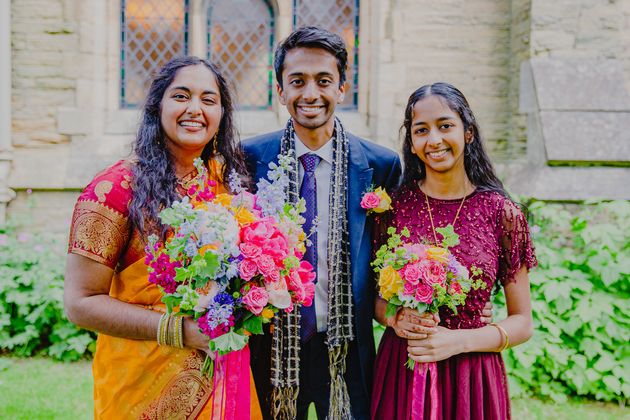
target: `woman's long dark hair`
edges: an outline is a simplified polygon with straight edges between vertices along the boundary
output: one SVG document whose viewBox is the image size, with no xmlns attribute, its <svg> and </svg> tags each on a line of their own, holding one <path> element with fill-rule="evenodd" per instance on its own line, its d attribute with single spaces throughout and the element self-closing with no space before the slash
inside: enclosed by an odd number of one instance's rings
<svg viewBox="0 0 630 420">
<path fill-rule="evenodd" d="M 407 185 L 426 179 L 426 168 L 424 162 L 415 155 L 412 150 L 411 127 L 413 116 L 413 108 L 417 102 L 432 95 L 442 98 L 448 105 L 450 109 L 458 114 L 464 125 L 464 132 L 470 131 L 473 136 L 472 141 L 465 144 L 464 153 L 464 162 L 466 174 L 473 185 L 480 191 L 491 191 L 496 192 L 508 198 L 510 198 L 502 183 L 498 178 L 483 145 L 478 124 L 465 96 L 455 87 L 447 83 L 440 82 L 429 85 L 425 85 L 413 92 L 409 98 L 405 111 L 405 118 L 400 130 L 404 133 L 402 148 L 403 159 L 404 163 L 403 184 Z"/>
<path fill-rule="evenodd" d="M 187 56 L 174 58 L 164 65 L 151 83 L 144 107 L 142 119 L 134 145 L 136 160 L 133 165 L 133 197 L 130 204 L 130 217 L 132 222 L 143 234 L 164 232 L 158 217 L 159 211 L 179 198 L 176 190 L 177 180 L 171 155 L 166 144 L 167 140 L 161 122 L 161 103 L 165 92 L 173 81 L 178 71 L 182 68 L 195 65 L 203 65 L 214 74 L 219 90 L 223 112 L 215 141 L 210 141 L 203 150 L 201 156 L 204 162 L 214 157 L 222 159 L 223 163 L 222 178 L 224 183 L 228 183 L 228 177 L 233 169 L 243 176 L 247 174 L 244 158 L 238 140 L 238 136 L 233 119 L 233 106 L 232 97 L 226 80 L 215 65 L 197 57 Z"/>
</svg>

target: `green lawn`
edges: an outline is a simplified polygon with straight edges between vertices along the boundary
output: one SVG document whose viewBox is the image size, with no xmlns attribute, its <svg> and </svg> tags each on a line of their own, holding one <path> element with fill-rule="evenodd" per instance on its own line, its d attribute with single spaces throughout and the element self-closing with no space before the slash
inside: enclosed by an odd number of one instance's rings
<svg viewBox="0 0 630 420">
<path fill-rule="evenodd" d="M 90 362 L 68 363 L 53 362 L 49 359 L 36 358 L 30 359 L 0 358 L 0 419 L 88 419 L 92 417 L 92 383 Z M 565 404 L 556 404 L 552 402 L 544 402 L 537 399 L 517 399 L 512 402 L 514 420 L 528 419 L 578 420 L 585 419 L 630 419 L 630 409 L 611 404 L 572 401 Z"/>
</svg>

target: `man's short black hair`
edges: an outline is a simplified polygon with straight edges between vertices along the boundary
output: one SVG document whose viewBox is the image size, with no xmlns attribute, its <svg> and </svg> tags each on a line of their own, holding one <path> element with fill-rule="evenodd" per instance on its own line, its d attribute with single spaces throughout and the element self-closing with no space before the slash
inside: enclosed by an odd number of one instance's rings
<svg viewBox="0 0 630 420">
<path fill-rule="evenodd" d="M 280 43 L 275 52 L 274 61 L 274 67 L 278 84 L 282 87 L 282 75 L 283 67 L 286 55 L 289 50 L 297 48 L 317 48 L 325 50 L 335 56 L 340 77 L 340 86 L 344 85 L 346 78 L 346 71 L 348 58 L 348 54 L 345 43 L 340 36 L 325 29 L 313 26 L 309 26 L 299 28 L 290 34 L 285 40 Z"/>
</svg>

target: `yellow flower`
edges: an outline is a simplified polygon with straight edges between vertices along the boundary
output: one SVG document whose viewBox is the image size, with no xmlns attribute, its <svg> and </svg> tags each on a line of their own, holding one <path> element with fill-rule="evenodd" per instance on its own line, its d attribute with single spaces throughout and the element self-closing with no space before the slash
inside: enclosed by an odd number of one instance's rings
<svg viewBox="0 0 630 420">
<path fill-rule="evenodd" d="M 217 194 L 213 201 L 225 207 L 229 207 L 231 205 L 232 197 L 231 195 L 225 193 Z"/>
<path fill-rule="evenodd" d="M 243 207 L 241 207 L 236 209 L 234 216 L 240 226 L 251 223 L 255 220 L 255 216 L 247 209 Z"/>
<path fill-rule="evenodd" d="M 306 233 L 304 231 L 300 231 L 298 234 L 298 240 L 301 241 L 305 241 L 306 239 Z"/>
<path fill-rule="evenodd" d="M 207 252 L 211 250 L 217 250 L 218 248 L 216 245 L 212 244 L 207 244 L 209 245 L 205 245 L 200 248 L 199 249 L 199 254 L 203 256 Z"/>
<path fill-rule="evenodd" d="M 203 201 L 195 199 L 196 200 L 192 200 L 191 204 L 193 205 L 193 208 L 202 210 L 207 211 L 208 209 L 207 203 Z"/>
<path fill-rule="evenodd" d="M 297 246 L 297 249 L 300 253 L 305 254 L 306 252 L 306 247 L 304 243 L 305 242 L 299 242 Z"/>
<path fill-rule="evenodd" d="M 447 249 L 439 247 L 434 246 L 430 247 L 426 250 L 426 251 L 429 258 L 439 262 L 442 263 L 448 263 L 448 257 L 449 253 Z"/>
<path fill-rule="evenodd" d="M 402 279 L 399 274 L 394 268 L 390 266 L 386 266 L 381 270 L 378 282 L 380 289 L 380 294 L 383 299 L 388 300 L 393 296 L 397 294 L 403 288 L 404 284 Z"/>
<path fill-rule="evenodd" d="M 385 190 L 379 187 L 374 190 L 375 194 L 379 197 L 380 201 L 379 205 L 375 208 L 371 210 L 377 213 L 382 213 L 391 209 L 391 199 Z"/>
<path fill-rule="evenodd" d="M 261 314 L 263 318 L 268 319 L 270 319 L 274 317 L 274 311 L 268 308 L 264 308 Z"/>
</svg>

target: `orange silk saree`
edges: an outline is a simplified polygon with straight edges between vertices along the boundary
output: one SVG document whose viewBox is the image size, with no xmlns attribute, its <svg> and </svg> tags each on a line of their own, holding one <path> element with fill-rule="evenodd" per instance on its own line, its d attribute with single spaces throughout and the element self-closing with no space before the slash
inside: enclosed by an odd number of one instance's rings
<svg viewBox="0 0 630 420">
<path fill-rule="evenodd" d="M 245 380 L 245 393 L 242 377 L 238 384 L 230 383 L 230 379 L 239 377 L 241 372 L 219 371 L 219 380 L 213 381 L 201 375 L 200 370 L 206 355 L 196 350 L 160 346 L 154 341 L 133 340 L 99 334 L 93 364 L 94 388 L 94 419 L 190 419 L 231 418 L 235 419 L 262 418 L 251 374 Z M 79 197 L 73 214 L 68 251 L 94 260 L 115 270 L 109 295 L 121 301 L 158 311 L 164 312 L 160 290 L 148 281 L 148 274 L 144 261 L 144 244 L 138 232 L 130 224 L 128 207 L 132 196 L 131 185 L 131 164 L 127 161 L 120 161 L 96 176 Z M 241 395 L 249 395 L 248 404 L 226 403 L 226 390 L 238 390 Z M 209 171 L 216 179 L 220 179 L 220 165 L 212 160 Z M 248 348 L 239 367 L 249 370 Z"/>
</svg>

